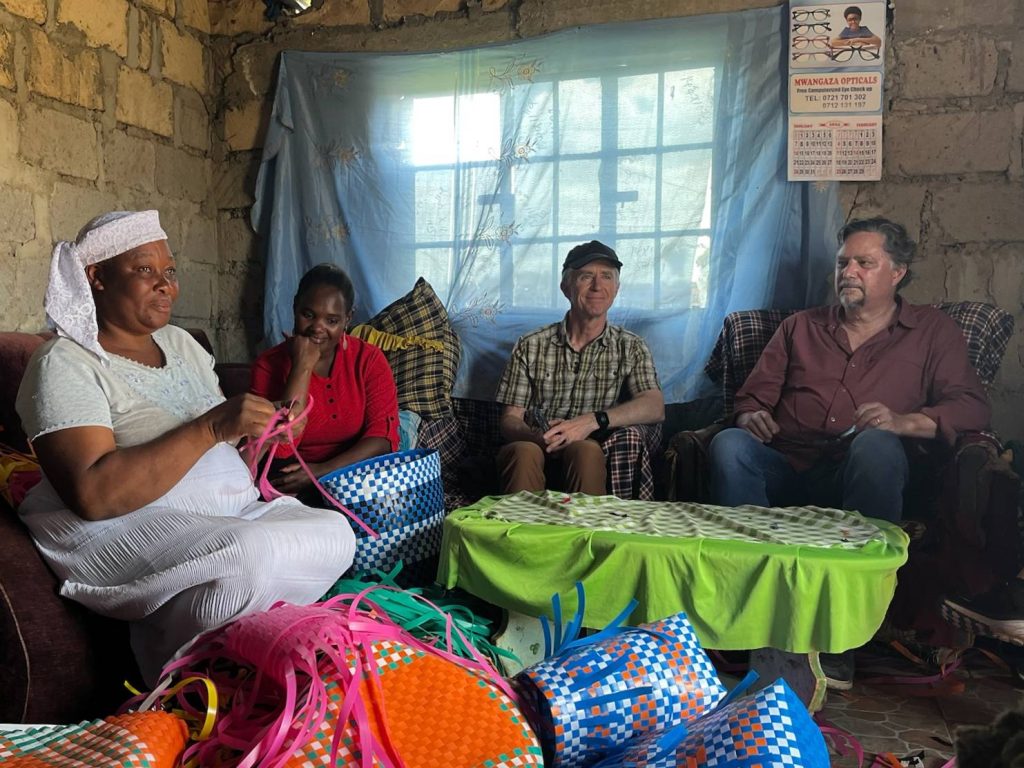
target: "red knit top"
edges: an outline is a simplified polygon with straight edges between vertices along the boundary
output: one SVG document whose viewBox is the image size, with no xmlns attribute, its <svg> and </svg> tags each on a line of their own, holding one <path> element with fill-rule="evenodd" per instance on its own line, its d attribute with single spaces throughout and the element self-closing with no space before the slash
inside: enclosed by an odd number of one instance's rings
<svg viewBox="0 0 1024 768">
<path fill-rule="evenodd" d="M 308 462 L 322 462 L 344 451 L 364 437 L 381 437 L 389 440 L 392 452 L 398 449 L 398 410 L 397 391 L 390 368 L 384 355 L 378 348 L 354 337 L 346 336 L 339 340 L 329 378 L 312 374 L 309 389 L 314 403 L 298 445 L 299 454 Z M 281 399 L 292 364 L 288 341 L 263 352 L 253 364 L 250 391 L 271 401 Z M 277 451 L 278 456 L 292 456 L 291 448 L 282 444 Z"/>
</svg>

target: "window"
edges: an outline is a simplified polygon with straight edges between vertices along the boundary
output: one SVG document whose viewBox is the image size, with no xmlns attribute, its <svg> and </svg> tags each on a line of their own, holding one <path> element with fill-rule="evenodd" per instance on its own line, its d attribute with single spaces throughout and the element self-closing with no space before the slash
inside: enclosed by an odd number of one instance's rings
<svg viewBox="0 0 1024 768">
<path fill-rule="evenodd" d="M 715 63 L 689 62 L 685 68 L 581 72 L 545 79 L 542 65 L 517 58 L 504 73 L 491 69 L 492 90 L 464 95 L 427 94 L 410 98 L 409 137 L 404 150 L 414 201 L 413 271 L 426 277 L 443 295 L 459 263 L 469 294 L 488 297 L 504 306 L 527 309 L 561 308 L 565 302 L 559 290 L 561 261 L 572 246 L 595 237 L 613 244 L 626 266 L 617 306 L 641 310 L 705 307 L 710 276 L 712 147 L 718 74 Z M 513 83 L 512 74 L 529 81 L 526 88 Z"/>
<path fill-rule="evenodd" d="M 283 52 L 251 219 L 267 240 L 264 330 L 269 341 L 292 328 L 292 296 L 303 272 L 325 260 L 346 268 L 355 283 L 357 312 L 371 315 L 406 292 L 421 273 L 433 283 L 461 340 L 461 362 L 454 395 L 490 400 L 512 345 L 522 334 L 560 318 L 566 307 L 558 289 L 560 265 L 569 247 L 595 237 L 616 247 L 626 266 L 612 321 L 644 337 L 652 347 L 667 402 L 683 402 L 707 389 L 703 368 L 727 312 L 744 307 L 805 306 L 825 297 L 821 272 L 831 270 L 835 229 L 843 219 L 835 185 L 786 182 L 786 84 L 780 67 L 791 21 L 788 7 L 776 6 L 745 11 L 573 28 L 493 45 L 418 53 L 363 53 Z"/>
</svg>

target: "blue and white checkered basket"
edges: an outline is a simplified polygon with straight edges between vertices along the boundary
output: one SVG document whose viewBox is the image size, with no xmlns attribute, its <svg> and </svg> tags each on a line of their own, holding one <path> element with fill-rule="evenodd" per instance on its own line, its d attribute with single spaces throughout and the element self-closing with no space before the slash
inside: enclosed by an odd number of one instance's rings
<svg viewBox="0 0 1024 768">
<path fill-rule="evenodd" d="M 671 768 L 694 765 L 703 768 L 828 768 L 830 760 L 822 733 L 797 695 L 781 678 L 773 684 L 753 694 L 722 705 L 694 722 L 647 734 L 626 743 L 618 753 L 596 764 L 593 768 Z"/>
<path fill-rule="evenodd" d="M 379 538 L 372 537 L 359 527 L 352 527 L 358 540 L 353 567 L 357 570 L 390 569 L 400 560 L 408 565 L 437 555 L 440 549 L 443 519 L 445 515 L 439 456 L 435 450 L 415 449 L 376 457 L 345 467 L 320 478 L 320 485 L 379 534 Z"/>
<path fill-rule="evenodd" d="M 617 746 L 641 734 L 659 730 L 669 724 L 694 721 L 721 701 L 727 693 L 686 616 L 681 613 L 659 621 L 621 631 L 605 639 L 582 646 L 567 654 L 550 657 L 520 672 L 514 680 L 523 697 L 523 709 L 543 746 L 546 766 L 550 768 L 582 768 L 614 752 Z"/>
</svg>

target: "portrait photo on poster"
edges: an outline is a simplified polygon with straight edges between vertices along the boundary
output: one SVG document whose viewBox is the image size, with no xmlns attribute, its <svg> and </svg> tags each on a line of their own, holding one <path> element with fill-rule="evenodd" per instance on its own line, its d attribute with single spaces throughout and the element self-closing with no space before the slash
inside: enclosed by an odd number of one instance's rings
<svg viewBox="0 0 1024 768">
<path fill-rule="evenodd" d="M 791 5 L 788 28 L 791 68 L 808 67 L 868 67 L 881 65 L 883 61 L 885 25 L 885 3 L 872 1 L 838 5 Z"/>
</svg>

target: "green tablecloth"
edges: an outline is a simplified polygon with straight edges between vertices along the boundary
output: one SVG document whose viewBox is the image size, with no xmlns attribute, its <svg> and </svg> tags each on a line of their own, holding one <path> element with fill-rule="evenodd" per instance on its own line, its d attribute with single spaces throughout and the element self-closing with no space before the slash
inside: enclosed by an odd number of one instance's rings
<svg viewBox="0 0 1024 768">
<path fill-rule="evenodd" d="M 838 652 L 864 644 L 879 627 L 895 589 L 897 569 L 906 561 L 908 538 L 899 527 L 850 512 L 812 508 L 769 509 L 750 507 L 735 509 L 693 504 L 625 501 L 616 498 L 525 494 L 487 498 L 450 514 L 445 521 L 438 579 L 446 588 L 459 587 L 498 606 L 534 616 L 550 615 L 552 594 L 560 593 L 564 612 L 571 615 L 576 606 L 574 583 L 581 580 L 587 593 L 585 626 L 604 627 L 634 596 L 639 602 L 630 622 L 650 622 L 684 610 L 705 647 L 725 650 L 770 647 L 801 653 L 811 651 Z"/>
</svg>

